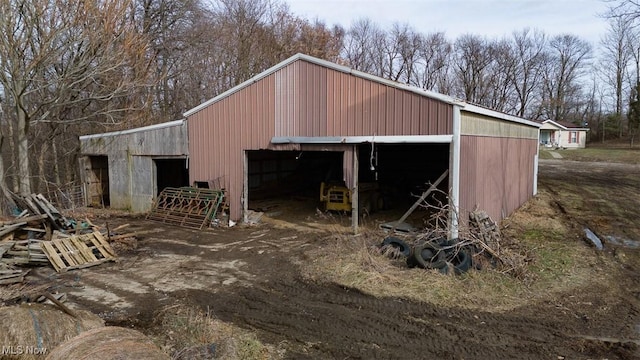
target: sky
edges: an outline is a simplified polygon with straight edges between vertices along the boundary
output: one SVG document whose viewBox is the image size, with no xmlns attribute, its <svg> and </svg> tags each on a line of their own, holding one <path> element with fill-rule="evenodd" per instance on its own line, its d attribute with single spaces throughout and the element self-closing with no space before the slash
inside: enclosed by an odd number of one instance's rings
<svg viewBox="0 0 640 360">
<path fill-rule="evenodd" d="M 340 24 L 347 29 L 354 20 L 368 18 L 387 29 L 394 23 L 406 23 L 423 33 L 444 32 L 449 39 L 454 39 L 459 35 L 468 33 L 495 38 L 510 36 L 513 31 L 526 28 L 543 30 L 547 35 L 554 35 L 568 33 L 579 36 L 597 46 L 601 38 L 606 32 L 607 27 L 606 20 L 598 16 L 606 11 L 607 5 L 603 0 L 391 0 L 283 0 L 289 5 L 291 12 L 308 19 L 321 19 L 328 25 Z"/>
</svg>

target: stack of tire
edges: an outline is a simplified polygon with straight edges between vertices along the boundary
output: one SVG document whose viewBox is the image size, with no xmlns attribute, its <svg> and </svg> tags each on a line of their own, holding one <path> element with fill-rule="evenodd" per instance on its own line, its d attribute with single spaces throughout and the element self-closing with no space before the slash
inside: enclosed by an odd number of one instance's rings
<svg viewBox="0 0 640 360">
<path fill-rule="evenodd" d="M 448 240 L 444 238 L 434 239 L 417 243 L 413 247 L 408 245 L 404 240 L 396 237 L 386 237 L 380 246 L 392 246 L 398 249 L 403 256 L 406 256 L 406 262 L 409 268 L 417 267 L 427 269 L 436 269 L 445 274 L 461 274 L 472 268 L 472 249 L 468 246 L 460 246 L 460 242 L 456 239 Z"/>
</svg>

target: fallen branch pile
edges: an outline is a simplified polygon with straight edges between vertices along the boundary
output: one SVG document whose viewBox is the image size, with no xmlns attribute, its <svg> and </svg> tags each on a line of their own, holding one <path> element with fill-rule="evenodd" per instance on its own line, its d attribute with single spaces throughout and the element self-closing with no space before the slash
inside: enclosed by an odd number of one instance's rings
<svg viewBox="0 0 640 360">
<path fill-rule="evenodd" d="M 489 216 L 486 212 L 477 209 L 468 213 L 468 221 L 461 221 L 457 209 L 452 209 L 449 204 L 441 202 L 435 197 L 427 199 L 422 197 L 415 203 L 428 211 L 430 215 L 425 220 L 425 229 L 409 235 L 411 239 L 404 239 L 393 236 L 387 237 L 378 247 L 381 252 L 394 259 L 406 257 L 408 267 L 419 267 L 427 269 L 436 269 L 445 274 L 459 274 L 472 269 L 481 269 L 487 267 L 495 267 L 501 272 L 509 274 L 517 278 L 522 278 L 526 276 L 527 257 L 510 249 L 501 247 L 501 236 L 499 227 Z M 456 219 L 457 228 L 456 235 L 452 237 L 451 224 L 452 217 Z M 439 190 L 434 191 L 445 197 L 445 193 Z"/>
</svg>

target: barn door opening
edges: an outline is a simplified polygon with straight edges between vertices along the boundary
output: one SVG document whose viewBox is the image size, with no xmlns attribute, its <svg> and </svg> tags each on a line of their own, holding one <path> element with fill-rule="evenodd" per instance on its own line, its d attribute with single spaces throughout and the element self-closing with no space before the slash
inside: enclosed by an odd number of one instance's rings
<svg viewBox="0 0 640 360">
<path fill-rule="evenodd" d="M 247 185 L 248 192 L 247 209 L 260 212 L 264 212 L 271 216 L 289 221 L 304 221 L 310 217 L 316 216 L 316 212 L 320 205 L 320 195 L 323 183 L 325 188 L 335 186 L 341 189 L 346 189 L 343 179 L 343 159 L 344 153 L 340 151 L 283 151 L 259 150 L 257 151 L 247 151 Z"/>
<path fill-rule="evenodd" d="M 98 207 L 105 207 L 110 205 L 109 188 L 109 179 L 108 156 L 89 156 L 90 167 L 87 173 L 87 191 L 89 206 Z"/>
<path fill-rule="evenodd" d="M 179 159 L 154 159 L 156 170 L 156 183 L 157 191 L 156 195 L 159 195 L 161 191 L 167 187 L 181 187 L 189 185 L 188 171 L 187 166 L 186 159 L 181 158 Z"/>
</svg>

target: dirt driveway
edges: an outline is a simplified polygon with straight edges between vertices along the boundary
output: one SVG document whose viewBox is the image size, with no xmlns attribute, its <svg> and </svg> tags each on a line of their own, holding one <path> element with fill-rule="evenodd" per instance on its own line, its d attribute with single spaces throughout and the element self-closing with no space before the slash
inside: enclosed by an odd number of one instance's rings
<svg viewBox="0 0 640 360">
<path fill-rule="evenodd" d="M 142 237 L 136 250 L 120 252 L 120 262 L 61 274 L 42 268 L 32 273 L 31 281 L 55 283 L 55 289 L 69 294 L 70 302 L 78 307 L 90 309 L 112 324 L 132 326 L 147 333 L 153 332 L 154 318 L 162 308 L 176 304 L 183 304 L 209 310 L 216 317 L 255 332 L 261 340 L 285 349 L 284 357 L 294 359 L 562 359 L 639 359 L 640 329 L 640 256 L 633 244 L 640 240 L 640 225 L 637 220 L 640 212 L 640 167 L 548 161 L 540 161 L 540 189 L 552 193 L 559 206 L 558 216 L 581 214 L 580 222 L 600 234 L 632 246 L 624 247 L 611 241 L 605 243 L 605 251 L 593 255 L 611 258 L 624 254 L 625 261 L 613 270 L 616 280 L 582 287 L 582 291 L 552 295 L 534 304 L 507 311 L 481 311 L 464 309 L 453 304 L 445 307 L 398 298 L 378 298 L 328 282 L 310 281 L 301 275 L 300 266 L 314 261 L 308 251 L 326 245 L 326 233 L 265 225 L 212 230 L 204 232 L 168 227 L 135 218 L 111 219 L 112 223 L 131 223 L 131 230 L 158 230 Z"/>
</svg>

